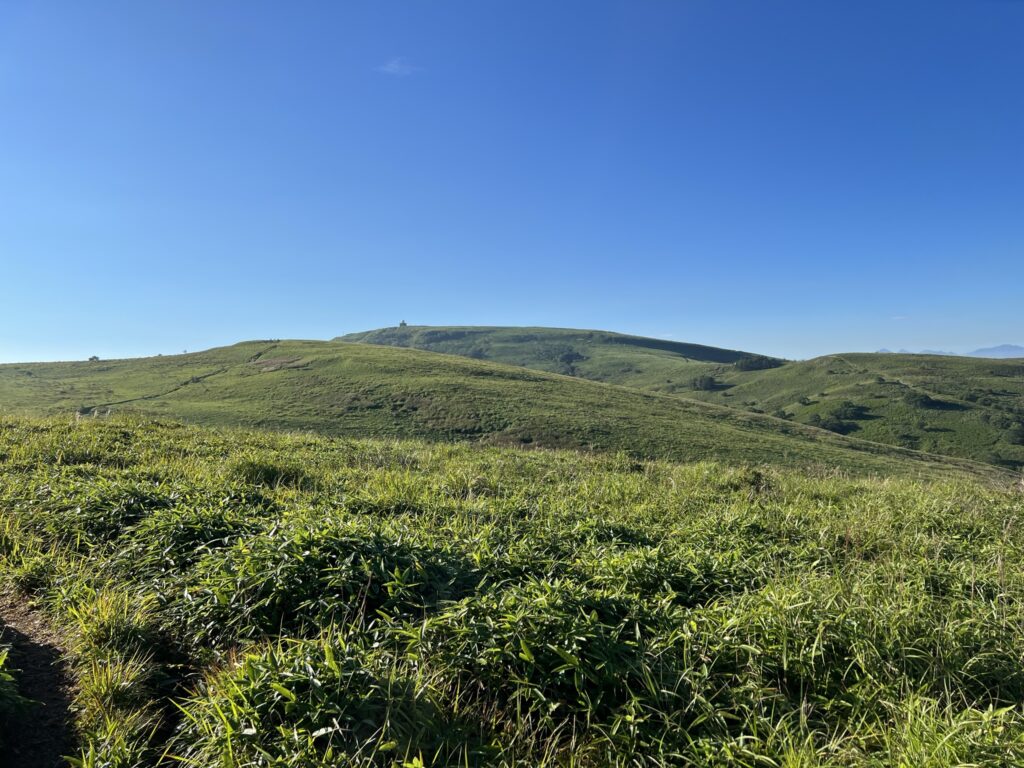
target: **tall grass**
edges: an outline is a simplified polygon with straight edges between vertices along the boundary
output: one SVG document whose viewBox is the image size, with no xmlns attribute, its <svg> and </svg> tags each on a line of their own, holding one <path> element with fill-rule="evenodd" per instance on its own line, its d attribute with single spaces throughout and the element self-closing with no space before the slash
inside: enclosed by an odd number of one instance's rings
<svg viewBox="0 0 1024 768">
<path fill-rule="evenodd" d="M 0 551 L 6 580 L 39 600 L 74 640 L 83 767 L 168 765 L 207 766 L 881 766 L 1016 765 L 1024 764 L 1024 494 L 979 484 L 811 477 L 756 467 L 647 462 L 616 456 L 215 431 L 116 419 L 109 422 L 6 421 L 0 436 Z"/>
</svg>

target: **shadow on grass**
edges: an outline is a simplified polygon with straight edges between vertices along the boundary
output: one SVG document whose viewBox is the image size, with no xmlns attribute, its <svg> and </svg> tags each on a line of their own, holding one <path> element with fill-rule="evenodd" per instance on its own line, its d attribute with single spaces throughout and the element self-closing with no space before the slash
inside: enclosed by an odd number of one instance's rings
<svg viewBox="0 0 1024 768">
<path fill-rule="evenodd" d="M 20 694 L 31 702 L 24 710 L 0 726 L 6 753 L 2 764 L 26 768 L 54 768 L 67 765 L 65 758 L 77 752 L 77 743 L 71 711 L 72 701 L 71 679 L 62 651 L 43 634 L 32 632 L 37 625 L 26 611 L 13 619 L 17 627 L 9 623 L 5 613 L 0 613 L 0 642 L 10 646 L 9 661 L 16 677 Z"/>
</svg>

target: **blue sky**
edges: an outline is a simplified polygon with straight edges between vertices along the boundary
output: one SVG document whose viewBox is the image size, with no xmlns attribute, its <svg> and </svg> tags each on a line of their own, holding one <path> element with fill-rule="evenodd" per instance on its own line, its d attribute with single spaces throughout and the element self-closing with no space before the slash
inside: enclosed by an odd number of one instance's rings
<svg viewBox="0 0 1024 768">
<path fill-rule="evenodd" d="M 320 338 L 407 321 L 418 324 L 548 325 L 610 329 L 798 357 L 879 347 L 963 350 L 1003 342 L 1024 343 L 1024 3 L 1011 0 L 778 2 L 723 0 L 592 2 L 277 2 L 182 0 L 86 3 L 9 1 L 0 10 L 0 361 L 128 356 L 194 350 L 251 338 Z"/>
</svg>

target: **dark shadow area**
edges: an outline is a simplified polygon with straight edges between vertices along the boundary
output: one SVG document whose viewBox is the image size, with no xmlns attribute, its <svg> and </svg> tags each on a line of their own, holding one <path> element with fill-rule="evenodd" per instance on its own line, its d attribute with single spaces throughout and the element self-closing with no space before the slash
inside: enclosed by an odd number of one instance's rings
<svg viewBox="0 0 1024 768">
<path fill-rule="evenodd" d="M 948 411 L 963 411 L 968 410 L 968 407 L 958 403 L 948 401 L 932 399 L 932 402 L 927 407 L 933 410 Z"/>
<path fill-rule="evenodd" d="M 652 349 L 674 353 L 689 359 L 708 362 L 727 363 L 733 363 L 742 358 L 749 357 L 748 353 L 699 345 L 673 341 L 630 336 L 613 335 L 606 337 L 604 341 L 621 345 Z"/>
<path fill-rule="evenodd" d="M 696 377 L 689 382 L 689 389 L 697 391 L 720 391 L 732 388 L 735 385 L 719 381 L 714 376 L 705 374 Z"/>
<path fill-rule="evenodd" d="M 931 410 L 950 411 L 966 411 L 968 407 L 959 403 L 942 400 L 934 398 L 922 392 L 914 390 L 906 393 L 903 397 L 904 402 L 914 407 L 923 408 Z"/>
<path fill-rule="evenodd" d="M 67 757 L 78 752 L 72 713 L 72 679 L 61 650 L 46 637 L 46 630 L 36 634 L 34 628 L 42 628 L 41 622 L 26 609 L 19 607 L 11 617 L 7 610 L 13 598 L 0 595 L 0 642 L 11 647 L 8 660 L 15 676 L 20 694 L 31 702 L 26 710 L 0 726 L 6 751 L 0 764 L 20 768 L 67 768 Z"/>
</svg>

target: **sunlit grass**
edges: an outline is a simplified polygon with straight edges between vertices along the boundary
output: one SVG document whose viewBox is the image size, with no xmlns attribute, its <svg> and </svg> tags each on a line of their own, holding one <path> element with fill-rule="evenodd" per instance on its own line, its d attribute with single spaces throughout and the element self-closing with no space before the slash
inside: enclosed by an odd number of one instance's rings
<svg viewBox="0 0 1024 768">
<path fill-rule="evenodd" d="M 78 682 L 76 718 L 83 735 L 82 766 L 369 766 L 528 765 L 879 766 L 1016 765 L 1024 761 L 1024 543 L 1024 494 L 977 482 L 850 479 L 827 471 L 811 476 L 763 467 L 647 462 L 631 457 L 209 430 L 118 419 L 93 422 L 7 420 L 0 436 L 0 550 L 5 580 L 38 600 L 69 636 Z"/>
</svg>

